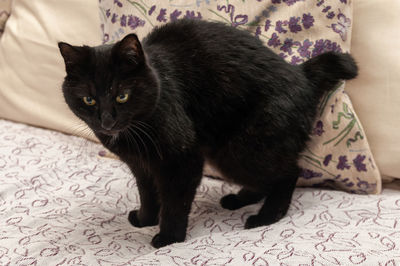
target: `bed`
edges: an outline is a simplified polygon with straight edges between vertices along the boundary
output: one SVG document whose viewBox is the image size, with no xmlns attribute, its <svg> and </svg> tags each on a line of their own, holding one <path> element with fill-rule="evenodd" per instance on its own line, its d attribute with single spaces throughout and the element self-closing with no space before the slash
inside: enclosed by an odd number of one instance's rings
<svg viewBox="0 0 400 266">
<path fill-rule="evenodd" d="M 400 199 L 398 190 L 386 187 L 381 195 L 354 195 L 343 192 L 316 188 L 296 188 L 288 216 L 275 224 L 248 230 L 243 229 L 244 222 L 249 215 L 255 213 L 260 205 L 249 206 L 235 211 L 224 210 L 218 203 L 222 195 L 238 190 L 236 186 L 215 179 L 204 177 L 192 207 L 186 241 L 156 250 L 149 244 L 158 227 L 136 228 L 130 225 L 127 219 L 128 212 L 140 205 L 135 180 L 125 165 L 120 161 L 105 157 L 102 145 L 81 138 L 0 119 L 0 224 L 0 265 L 398 265 L 400 261 Z"/>
</svg>

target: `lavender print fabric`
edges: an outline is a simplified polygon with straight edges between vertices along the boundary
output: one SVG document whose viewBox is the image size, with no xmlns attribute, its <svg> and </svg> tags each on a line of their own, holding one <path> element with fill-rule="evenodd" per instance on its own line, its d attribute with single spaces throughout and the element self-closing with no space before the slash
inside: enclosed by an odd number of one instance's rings
<svg viewBox="0 0 400 266">
<path fill-rule="evenodd" d="M 158 1 L 152 0 L 145 1 L 139 0 L 100 0 L 100 9 L 103 33 L 103 43 L 110 43 L 115 42 L 128 33 L 133 32 L 142 38 L 155 26 L 181 18 L 202 19 L 222 22 L 237 28 L 250 31 L 283 58 L 291 64 L 300 64 L 308 59 L 328 51 L 348 52 L 350 47 L 352 15 L 352 0 L 185 0 Z M 298 185 L 303 186 L 330 186 L 354 193 L 366 194 L 371 193 L 380 193 L 381 187 L 381 178 L 368 144 L 365 133 L 348 97 L 344 90 L 344 84 L 339 84 L 338 89 L 324 96 L 318 108 L 319 112 L 312 134 L 312 139 L 306 149 L 301 156 L 300 163 L 302 170 Z M 217 171 L 208 167 L 206 169 L 206 175 L 220 175 Z"/>
</svg>

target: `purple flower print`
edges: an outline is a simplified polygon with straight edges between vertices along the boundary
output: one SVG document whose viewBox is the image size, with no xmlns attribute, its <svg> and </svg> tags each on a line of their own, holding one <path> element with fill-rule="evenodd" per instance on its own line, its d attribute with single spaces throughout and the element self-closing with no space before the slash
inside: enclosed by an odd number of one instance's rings
<svg viewBox="0 0 400 266">
<path fill-rule="evenodd" d="M 342 52 L 342 50 L 340 46 L 335 42 L 333 42 L 329 41 L 328 43 L 327 41 L 326 49 L 327 51 Z"/>
<path fill-rule="evenodd" d="M 271 6 L 268 7 L 268 10 L 271 12 L 276 12 L 277 10 L 277 8 L 276 7 L 271 5 Z"/>
<path fill-rule="evenodd" d="M 350 181 L 350 182 L 346 182 L 350 180 L 348 179 L 350 178 L 346 178 L 343 180 L 346 180 L 345 184 L 347 188 L 348 187 L 353 187 L 354 185 L 354 183 Z"/>
<path fill-rule="evenodd" d="M 317 122 L 315 128 L 313 130 L 313 135 L 321 136 L 324 132 L 325 132 L 323 128 L 324 126 L 322 121 L 320 120 L 318 121 Z"/>
<path fill-rule="evenodd" d="M 361 180 L 358 176 L 357 178 L 358 182 L 357 183 L 357 187 L 359 187 L 359 188 L 367 191 L 370 187 L 370 184 L 368 182 Z"/>
<path fill-rule="evenodd" d="M 156 7 L 156 5 L 154 5 L 149 9 L 148 14 L 151 16 L 154 11 L 155 11 Z"/>
<path fill-rule="evenodd" d="M 127 22 L 127 18 L 126 15 L 122 15 L 120 19 L 120 23 L 121 27 L 125 27 Z"/>
<path fill-rule="evenodd" d="M 120 6 L 120 8 L 124 5 L 118 0 L 114 0 L 114 4 L 117 4 L 119 8 Z"/>
<path fill-rule="evenodd" d="M 325 46 L 324 44 L 324 40 L 322 39 L 318 40 L 317 40 L 314 45 L 314 48 L 312 52 L 312 57 L 322 54 L 324 51 Z"/>
<path fill-rule="evenodd" d="M 268 10 L 263 10 L 262 13 L 262 15 L 266 18 L 270 17 L 270 11 Z"/>
<path fill-rule="evenodd" d="M 328 12 L 331 8 L 331 6 L 328 6 L 326 7 L 321 11 L 325 13 Z"/>
<path fill-rule="evenodd" d="M 272 4 L 280 4 L 281 2 L 281 0 L 272 0 L 272 2 L 271 0 Z"/>
<path fill-rule="evenodd" d="M 292 56 L 290 63 L 290 64 L 295 65 L 296 65 L 303 62 L 304 60 L 303 61 L 300 57 L 296 56 Z"/>
<path fill-rule="evenodd" d="M 321 40 L 317 40 L 314 44 L 314 47 L 312 51 L 312 57 L 319 55 L 325 52 L 330 51 L 341 52 L 342 50 L 340 46 L 335 42 L 331 42 L 330 40 L 319 39 Z"/>
<path fill-rule="evenodd" d="M 293 18 L 292 16 L 289 20 L 288 26 L 289 24 L 289 29 L 292 33 L 296 33 L 302 30 L 301 26 L 298 24 L 300 21 L 300 17 L 297 17 L 297 18 L 293 16 Z"/>
<path fill-rule="evenodd" d="M 303 14 L 302 21 L 303 25 L 305 29 L 308 29 L 313 26 L 314 21 L 315 21 L 313 16 L 309 13 L 307 14 Z"/>
<path fill-rule="evenodd" d="M 253 21 L 252 24 L 259 24 L 261 20 L 261 16 L 255 16 Z"/>
<path fill-rule="evenodd" d="M 323 3 L 324 5 L 324 0 L 318 0 L 317 5 L 318 7 L 322 5 Z"/>
<path fill-rule="evenodd" d="M 340 0 L 341 3 L 347 4 L 347 0 Z"/>
<path fill-rule="evenodd" d="M 366 157 L 367 156 L 364 156 L 360 154 L 358 154 L 356 158 L 353 161 L 354 164 L 357 170 L 357 171 L 362 172 L 360 171 L 365 171 L 365 172 L 367 171 L 366 166 L 367 165 L 363 163 L 363 162 Z"/>
<path fill-rule="evenodd" d="M 333 12 L 329 12 L 326 17 L 329 19 L 331 19 L 335 17 L 335 13 L 332 11 Z"/>
<path fill-rule="evenodd" d="M 114 13 L 112 16 L 111 21 L 113 24 L 117 21 L 118 15 Z"/>
<path fill-rule="evenodd" d="M 338 22 L 331 25 L 331 27 L 334 32 L 338 33 L 343 41 L 346 41 L 347 39 L 347 33 L 351 26 L 351 19 L 346 17 L 340 10 L 338 11 L 340 12 L 337 17 L 338 18 Z"/>
<path fill-rule="evenodd" d="M 347 164 L 347 157 L 345 156 L 339 156 L 339 161 L 337 165 L 337 169 L 342 170 L 351 168 L 349 167 L 351 166 Z"/>
<path fill-rule="evenodd" d="M 299 177 L 302 177 L 306 179 L 309 179 L 317 177 L 322 177 L 322 173 L 315 172 L 309 169 L 306 169 L 302 168 L 300 173 Z"/>
<path fill-rule="evenodd" d="M 191 11 L 187 10 L 185 15 L 184 18 L 193 19 L 202 19 L 202 16 L 200 12 L 197 12 L 197 16 L 196 17 L 195 11 Z"/>
<path fill-rule="evenodd" d="M 128 23 L 127 25 L 133 30 L 140 26 L 141 27 L 143 27 L 145 25 L 145 21 L 138 18 L 138 17 L 131 15 L 128 16 L 129 20 L 128 18 Z"/>
<path fill-rule="evenodd" d="M 311 54 L 311 50 L 310 52 L 309 49 L 313 44 L 313 42 L 312 42 L 307 39 L 305 41 L 304 39 L 302 46 L 301 44 L 299 48 L 298 47 L 298 51 L 301 57 L 306 58 L 310 58 Z"/>
<path fill-rule="evenodd" d="M 292 51 L 292 47 L 294 44 L 293 39 L 287 38 L 286 38 L 283 44 L 280 49 L 281 50 L 289 54 L 290 56 L 293 52 Z"/>
<path fill-rule="evenodd" d="M 255 33 L 255 37 L 259 38 L 259 36 L 261 33 L 261 28 L 259 25 L 256 29 Z"/>
<path fill-rule="evenodd" d="M 290 6 L 294 4 L 299 1 L 305 1 L 303 0 L 283 0 L 283 2 L 287 4 L 289 6 Z"/>
<path fill-rule="evenodd" d="M 282 27 L 283 25 L 287 24 L 287 20 L 286 22 L 284 21 L 279 21 L 279 19 L 276 23 L 276 25 L 275 30 L 279 33 L 285 33 L 288 31 L 286 30 Z"/>
<path fill-rule="evenodd" d="M 163 22 L 167 22 L 167 20 L 165 16 L 166 16 L 166 9 L 162 8 L 161 10 L 160 8 L 160 12 L 156 19 L 158 20 L 156 21 Z"/>
<path fill-rule="evenodd" d="M 264 28 L 264 30 L 266 33 L 269 29 L 271 25 L 271 22 L 268 18 L 268 20 L 266 20 Z"/>
<path fill-rule="evenodd" d="M 170 20 L 173 21 L 177 20 L 178 18 L 182 13 L 182 12 L 176 9 L 170 14 Z"/>
<path fill-rule="evenodd" d="M 110 9 L 107 9 L 106 12 L 106 17 L 109 18 L 111 14 L 111 13 Z"/>
<path fill-rule="evenodd" d="M 286 59 L 287 57 L 288 56 L 284 53 L 279 53 L 278 56 L 279 56 L 283 59 Z"/>
<path fill-rule="evenodd" d="M 323 165 L 325 166 L 329 166 L 328 165 L 332 158 L 332 154 L 327 154 L 329 155 L 326 155 L 323 161 Z"/>
<path fill-rule="evenodd" d="M 275 48 L 281 45 L 281 41 L 279 39 L 278 35 L 274 32 L 271 37 L 272 38 L 268 41 L 267 45 Z"/>
</svg>

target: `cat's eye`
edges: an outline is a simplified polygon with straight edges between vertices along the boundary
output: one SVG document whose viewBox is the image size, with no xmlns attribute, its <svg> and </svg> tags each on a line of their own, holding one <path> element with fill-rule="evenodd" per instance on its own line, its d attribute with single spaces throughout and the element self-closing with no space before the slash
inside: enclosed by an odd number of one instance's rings
<svg viewBox="0 0 400 266">
<path fill-rule="evenodd" d="M 88 96 L 84 97 L 83 96 L 83 100 L 86 105 L 92 106 L 96 104 L 96 102 L 92 97 Z"/>
<path fill-rule="evenodd" d="M 126 92 L 126 94 L 122 94 L 117 96 L 116 99 L 117 102 L 120 103 L 126 103 L 128 100 L 129 96 Z"/>
</svg>

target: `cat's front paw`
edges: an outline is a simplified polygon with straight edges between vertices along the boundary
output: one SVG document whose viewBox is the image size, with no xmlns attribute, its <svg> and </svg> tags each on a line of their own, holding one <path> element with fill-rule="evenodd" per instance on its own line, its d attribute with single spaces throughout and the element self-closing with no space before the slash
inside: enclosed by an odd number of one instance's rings
<svg viewBox="0 0 400 266">
<path fill-rule="evenodd" d="M 140 219 L 139 216 L 139 210 L 134 210 L 130 212 L 128 218 L 129 221 L 133 226 L 138 227 L 154 226 L 158 224 L 158 220 L 157 218 L 149 219 Z"/>
<path fill-rule="evenodd" d="M 159 248 L 175 243 L 184 241 L 184 238 L 180 239 L 179 239 L 175 237 L 162 234 L 158 233 L 153 238 L 151 243 L 154 248 Z"/>
<path fill-rule="evenodd" d="M 221 198 L 220 202 L 221 206 L 225 209 L 231 210 L 235 210 L 241 208 L 242 206 L 242 205 L 237 195 L 233 194 L 228 194 Z"/>
</svg>

